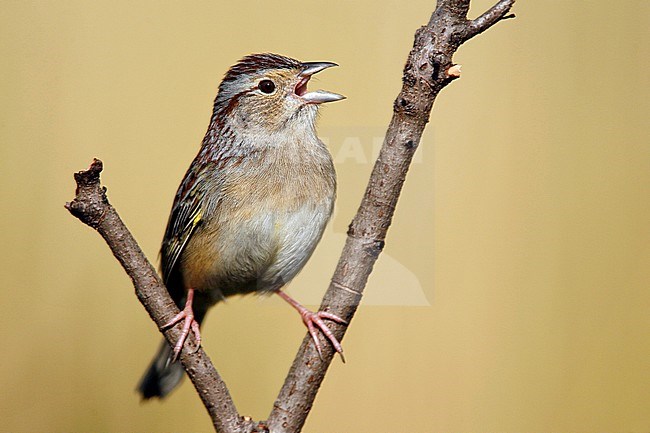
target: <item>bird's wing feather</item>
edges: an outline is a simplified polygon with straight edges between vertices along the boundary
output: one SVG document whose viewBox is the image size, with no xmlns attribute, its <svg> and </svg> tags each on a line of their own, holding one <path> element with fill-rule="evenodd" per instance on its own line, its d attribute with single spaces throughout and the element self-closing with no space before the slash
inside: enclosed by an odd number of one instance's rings
<svg viewBox="0 0 650 433">
<path fill-rule="evenodd" d="M 179 306 L 182 302 L 185 291 L 180 273 L 178 271 L 179 260 L 184 249 L 192 236 L 205 218 L 208 210 L 205 206 L 204 196 L 205 176 L 210 175 L 217 175 L 212 164 L 199 161 L 201 154 L 193 162 L 186 174 L 176 194 L 161 247 L 161 268 L 163 279 L 171 296 Z"/>
<path fill-rule="evenodd" d="M 163 274 L 163 278 L 166 283 L 169 279 L 171 274 L 174 269 L 183 250 L 190 238 L 196 228 L 201 223 L 202 217 L 202 213 L 199 200 L 194 199 L 189 202 L 182 202 L 175 206 L 170 217 L 162 247 L 161 256 L 162 257 L 161 264 Z"/>
</svg>

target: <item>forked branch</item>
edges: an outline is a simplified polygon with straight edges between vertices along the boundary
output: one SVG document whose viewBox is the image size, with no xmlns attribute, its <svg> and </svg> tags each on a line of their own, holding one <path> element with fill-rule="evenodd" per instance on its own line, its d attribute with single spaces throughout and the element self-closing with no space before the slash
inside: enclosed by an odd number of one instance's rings
<svg viewBox="0 0 650 433">
<path fill-rule="evenodd" d="M 334 275 L 322 302 L 321 309 L 329 311 L 350 322 L 356 311 L 369 275 L 382 249 L 409 166 L 429 118 L 432 106 L 440 90 L 460 76 L 460 66 L 453 64 L 452 56 L 461 44 L 502 20 L 513 16 L 508 14 L 515 0 L 501 0 L 489 10 L 474 20 L 467 19 L 470 0 L 439 0 L 429 22 L 416 32 L 414 44 L 403 71 L 403 86 L 393 105 L 393 115 L 382 147 L 360 206 L 349 228 L 347 240 Z M 301 431 L 334 354 L 329 344 L 322 342 L 323 356 L 319 356 L 307 335 L 300 348 L 267 421 L 256 423 L 239 415 L 225 384 L 202 349 L 182 352 L 180 359 L 208 412 L 217 431 L 224 433 L 250 433 L 255 432 L 296 433 Z M 137 296 L 159 329 L 179 312 L 154 268 L 146 258 L 115 210 L 109 203 L 99 178 L 102 167 L 101 161 L 95 159 L 89 169 L 75 174 L 76 198 L 65 206 L 76 217 L 99 232 L 133 281 Z M 171 344 L 178 339 L 180 325 L 161 332 Z M 339 341 L 343 338 L 347 326 L 331 323 L 332 330 Z"/>
</svg>

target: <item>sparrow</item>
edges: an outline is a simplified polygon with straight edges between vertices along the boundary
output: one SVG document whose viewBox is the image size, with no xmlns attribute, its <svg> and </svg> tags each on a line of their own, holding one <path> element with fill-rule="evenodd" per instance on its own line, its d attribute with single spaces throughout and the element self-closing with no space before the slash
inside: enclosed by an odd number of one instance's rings
<svg viewBox="0 0 650 433">
<path fill-rule="evenodd" d="M 277 294 L 298 311 L 320 354 L 318 331 L 322 332 L 342 357 L 344 351 L 324 320 L 346 323 L 340 317 L 324 311 L 312 312 L 281 290 L 303 267 L 314 251 L 332 214 L 336 192 L 336 175 L 331 155 L 316 133 L 315 122 L 320 104 L 345 99 L 342 95 L 322 90 L 308 91 L 307 84 L 313 75 L 337 64 L 329 62 L 303 62 L 281 55 L 265 53 L 246 56 L 228 70 L 219 87 L 208 129 L 198 153 L 186 173 L 176 193 L 161 247 L 161 274 L 168 291 L 181 312 L 162 328 L 182 323 L 182 334 L 173 348 L 164 340 L 138 386 L 138 391 L 144 399 L 166 396 L 177 386 L 185 373 L 177 360 L 190 333 L 194 334 L 197 349 L 201 345 L 200 327 L 209 308 L 230 296 L 248 294 Z"/>
</svg>

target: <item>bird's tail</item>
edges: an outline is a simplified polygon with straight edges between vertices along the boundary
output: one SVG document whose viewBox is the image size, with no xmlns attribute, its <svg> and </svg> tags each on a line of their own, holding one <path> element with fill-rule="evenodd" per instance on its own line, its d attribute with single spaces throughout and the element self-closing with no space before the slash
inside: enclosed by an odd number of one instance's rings
<svg viewBox="0 0 650 433">
<path fill-rule="evenodd" d="M 180 362 L 171 362 L 172 353 L 172 349 L 164 338 L 149 367 L 137 386 L 137 390 L 141 395 L 144 400 L 157 397 L 162 398 L 171 392 L 180 382 L 184 375 L 184 370 Z"/>
</svg>

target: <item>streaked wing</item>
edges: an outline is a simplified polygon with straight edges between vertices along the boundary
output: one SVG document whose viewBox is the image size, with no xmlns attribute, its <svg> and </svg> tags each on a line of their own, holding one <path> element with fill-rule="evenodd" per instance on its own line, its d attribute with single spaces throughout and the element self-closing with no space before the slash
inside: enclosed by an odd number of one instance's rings
<svg viewBox="0 0 650 433">
<path fill-rule="evenodd" d="M 201 223 L 202 213 L 200 203 L 197 197 L 188 197 L 190 201 L 183 201 L 178 203 L 173 210 L 167 228 L 161 251 L 161 265 L 163 276 L 165 282 L 169 281 L 171 273 L 174 269 L 183 250 L 189 240 L 195 229 Z"/>
<path fill-rule="evenodd" d="M 163 276 L 163 280 L 174 300 L 178 303 L 184 292 L 184 287 L 174 287 L 180 284 L 179 275 L 175 275 L 180 257 L 187 243 L 204 217 L 202 185 L 203 181 L 202 177 L 206 172 L 206 166 L 201 167 L 197 157 L 193 162 L 185 176 L 176 195 L 161 248 L 161 269 Z"/>
</svg>

